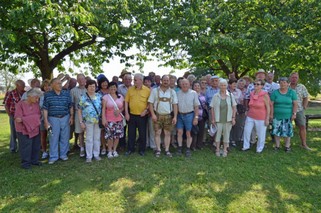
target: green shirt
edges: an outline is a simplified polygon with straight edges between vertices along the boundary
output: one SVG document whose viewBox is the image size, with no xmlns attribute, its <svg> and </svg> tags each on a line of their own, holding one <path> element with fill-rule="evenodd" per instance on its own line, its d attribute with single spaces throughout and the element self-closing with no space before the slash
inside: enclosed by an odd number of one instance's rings
<svg viewBox="0 0 321 213">
<path fill-rule="evenodd" d="M 274 118 L 279 119 L 289 119 L 292 117 L 293 109 L 293 101 L 296 101 L 297 99 L 297 95 L 295 91 L 289 88 L 287 93 L 286 94 L 282 94 L 281 95 L 280 90 L 275 90 L 271 95 L 271 101 L 274 102 L 273 109 L 274 107 Z"/>
<path fill-rule="evenodd" d="M 219 123 L 226 123 L 227 121 L 227 103 L 226 99 L 221 99 L 220 106 L 220 116 Z"/>
</svg>

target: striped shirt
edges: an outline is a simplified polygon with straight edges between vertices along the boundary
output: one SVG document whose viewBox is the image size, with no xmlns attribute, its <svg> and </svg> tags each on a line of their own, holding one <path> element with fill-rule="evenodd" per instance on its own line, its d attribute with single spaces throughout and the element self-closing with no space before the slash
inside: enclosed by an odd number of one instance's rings
<svg viewBox="0 0 321 213">
<path fill-rule="evenodd" d="M 53 89 L 52 91 L 46 92 L 44 95 L 44 101 L 42 109 L 44 109 L 48 111 L 48 116 L 56 117 L 59 116 L 63 116 L 69 114 L 70 111 L 69 111 L 73 104 L 71 99 L 70 92 L 69 90 L 61 90 L 60 94 L 58 95 Z"/>
</svg>

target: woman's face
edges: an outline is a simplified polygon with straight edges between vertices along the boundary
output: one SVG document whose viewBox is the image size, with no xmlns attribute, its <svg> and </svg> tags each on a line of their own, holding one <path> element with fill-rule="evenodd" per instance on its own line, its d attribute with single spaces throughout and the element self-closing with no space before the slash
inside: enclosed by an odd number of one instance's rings
<svg viewBox="0 0 321 213">
<path fill-rule="evenodd" d="M 202 80 L 201 83 L 201 89 L 205 89 L 207 85 L 207 81 L 206 80 Z"/>
<path fill-rule="evenodd" d="M 238 81 L 238 87 L 239 89 L 243 89 L 245 85 L 244 81 L 240 81 L 239 83 Z"/>
<path fill-rule="evenodd" d="M 197 92 L 199 92 L 201 87 L 200 88 L 200 84 L 199 83 L 195 83 L 193 86 L 193 90 Z"/>
<path fill-rule="evenodd" d="M 288 88 L 289 84 L 287 81 L 279 81 L 280 87 L 281 89 L 285 89 Z"/>
<path fill-rule="evenodd" d="M 109 82 L 106 81 L 102 82 L 101 87 L 102 89 L 106 89 L 108 87 L 108 83 Z"/>
<path fill-rule="evenodd" d="M 260 81 L 256 81 L 255 80 L 254 85 L 255 90 L 261 90 L 263 85 L 262 85 Z"/>
<path fill-rule="evenodd" d="M 96 85 L 94 84 L 90 84 L 92 85 L 88 85 L 87 91 L 90 93 L 95 93 L 96 89 Z"/>
<path fill-rule="evenodd" d="M 47 92 L 51 90 L 51 88 L 49 84 L 50 83 L 45 83 L 47 84 L 44 84 L 43 88 L 44 92 Z"/>
<path fill-rule="evenodd" d="M 219 87 L 221 91 L 226 91 L 227 87 L 227 84 L 223 83 L 219 83 Z"/>
<path fill-rule="evenodd" d="M 109 93 L 111 94 L 115 94 L 117 90 L 117 88 L 114 84 L 113 86 L 110 86 L 109 89 Z"/>
<path fill-rule="evenodd" d="M 29 99 L 31 103 L 38 103 L 39 101 L 39 96 L 29 96 Z"/>
<path fill-rule="evenodd" d="M 237 85 L 237 84 L 238 83 L 234 82 L 231 84 L 230 85 L 231 90 L 235 90 Z"/>
</svg>

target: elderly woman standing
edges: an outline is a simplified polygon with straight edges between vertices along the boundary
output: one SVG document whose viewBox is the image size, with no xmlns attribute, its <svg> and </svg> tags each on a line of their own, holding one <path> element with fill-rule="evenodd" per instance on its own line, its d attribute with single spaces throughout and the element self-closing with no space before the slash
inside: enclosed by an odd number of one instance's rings
<svg viewBox="0 0 321 213">
<path fill-rule="evenodd" d="M 280 137 L 283 137 L 285 141 L 285 151 L 288 152 L 290 151 L 290 137 L 293 137 L 293 130 L 292 121 L 296 118 L 297 106 L 297 95 L 295 91 L 289 88 L 288 78 L 282 76 L 279 80 L 280 88 L 272 93 L 271 96 L 272 105 L 270 118 L 273 119 L 273 125 L 272 134 L 275 138 L 275 150 L 279 150 L 280 146 Z"/>
<path fill-rule="evenodd" d="M 15 119 L 15 126 L 18 138 L 20 155 L 21 157 L 21 167 L 25 169 L 30 169 L 32 164 L 38 166 L 42 164 L 38 161 L 40 150 L 40 135 L 41 113 L 39 103 L 39 97 L 43 95 L 39 88 L 33 88 L 27 92 L 27 99 L 21 101 L 17 103 L 16 108 L 14 119 Z"/>
<path fill-rule="evenodd" d="M 265 142 L 267 125 L 269 124 L 270 106 L 270 99 L 268 93 L 262 90 L 265 83 L 265 81 L 261 79 L 257 79 L 254 83 L 254 90 L 250 94 L 249 109 L 245 123 L 243 140 L 244 140 L 242 151 L 246 151 L 250 149 L 250 143 L 251 133 L 255 125 L 258 138 L 257 147 L 255 152 L 260 153 L 263 151 Z"/>
<path fill-rule="evenodd" d="M 79 121 L 83 130 L 85 130 L 86 136 L 86 162 L 88 163 L 92 162 L 92 156 L 98 161 L 102 159 L 99 157 L 100 149 L 100 142 L 101 130 L 99 126 L 99 118 L 101 111 L 101 94 L 95 93 L 97 85 L 95 80 L 87 80 L 86 85 L 87 92 L 80 97 L 79 103 L 79 107 L 78 111 Z"/>
<path fill-rule="evenodd" d="M 123 116 L 121 113 L 124 108 L 124 97 L 117 92 L 118 86 L 116 82 L 112 82 L 108 85 L 109 93 L 103 97 L 102 106 L 102 121 L 105 128 L 105 136 L 103 136 L 107 139 L 108 147 L 108 152 L 107 157 L 109 158 L 118 157 L 117 148 L 119 141 L 124 135 Z"/>
<path fill-rule="evenodd" d="M 236 107 L 236 102 L 233 94 L 227 91 L 228 82 L 224 79 L 220 79 L 219 84 L 219 92 L 214 95 L 210 103 L 212 116 L 212 125 L 217 125 L 217 132 L 215 137 L 216 151 L 216 156 L 220 157 L 220 144 L 222 133 L 223 135 L 223 157 L 226 157 L 228 152 L 227 149 L 229 145 L 229 141 L 230 133 L 232 126 L 235 125 Z"/>
</svg>

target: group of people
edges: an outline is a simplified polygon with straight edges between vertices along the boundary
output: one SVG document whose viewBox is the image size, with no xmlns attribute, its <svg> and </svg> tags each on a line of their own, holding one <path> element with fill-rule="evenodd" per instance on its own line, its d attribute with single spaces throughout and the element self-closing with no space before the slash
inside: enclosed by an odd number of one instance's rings
<svg viewBox="0 0 321 213">
<path fill-rule="evenodd" d="M 21 80 L 17 80 L 15 89 L 7 93 L 4 102 L 6 111 L 9 116 L 11 136 L 10 141 L 10 151 L 14 153 L 18 150 L 18 143 L 21 159 L 21 166 L 26 169 L 30 169 L 32 165 L 41 165 L 38 155 L 42 152 L 41 158 L 48 158 L 48 164 L 54 164 L 57 160 L 68 161 L 69 141 L 74 135 L 75 141 L 74 147 L 80 147 L 80 157 L 86 157 L 86 162 L 90 163 L 94 159 L 99 161 L 104 154 L 109 158 L 117 158 L 119 150 L 126 150 L 126 156 L 130 155 L 137 151 L 136 145 L 138 145 L 138 154 L 144 157 L 147 146 L 154 150 L 155 157 L 160 157 L 163 147 L 165 156 L 172 157 L 170 150 L 171 144 L 176 150 L 176 154 L 190 157 L 194 149 L 202 149 L 208 140 L 215 148 L 215 155 L 226 157 L 229 151 L 229 147 L 240 145 L 245 152 L 257 141 L 256 152 L 261 153 L 265 146 L 267 127 L 272 124 L 270 132 L 272 139 L 275 143 L 274 150 L 280 150 L 280 137 L 285 139 L 285 152 L 290 152 L 290 139 L 293 135 L 292 120 L 298 126 L 302 147 L 310 151 L 306 141 L 305 117 L 304 112 L 308 103 L 308 93 L 304 85 L 298 83 L 299 79 L 299 73 L 293 73 L 288 77 L 282 77 L 278 79 L 278 83 L 273 82 L 274 74 L 261 69 L 256 72 L 254 82 L 250 77 L 245 76 L 237 80 L 232 73 L 227 80 L 214 75 L 207 75 L 198 79 L 192 74 L 177 78 L 173 75 L 166 75 L 160 76 L 151 71 L 147 77 L 140 73 L 133 74 L 126 70 L 122 70 L 120 77 L 114 76 L 111 82 L 101 73 L 95 80 L 78 73 L 76 79 L 61 74 L 49 81 L 45 79 L 41 85 L 39 79 L 33 79 L 30 84 L 31 88 L 25 93 L 25 83 Z M 211 131 L 213 137 L 207 136 L 207 129 Z M 49 154 L 47 150 L 49 140 Z M 183 153 L 183 143 L 185 148 Z"/>
</svg>

